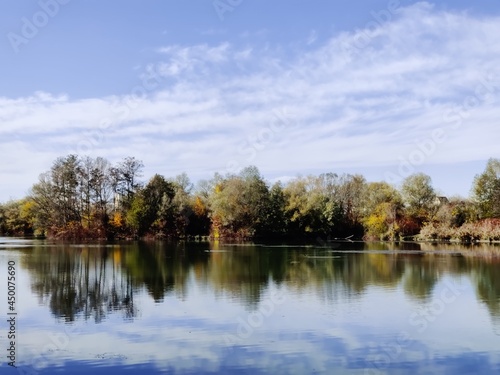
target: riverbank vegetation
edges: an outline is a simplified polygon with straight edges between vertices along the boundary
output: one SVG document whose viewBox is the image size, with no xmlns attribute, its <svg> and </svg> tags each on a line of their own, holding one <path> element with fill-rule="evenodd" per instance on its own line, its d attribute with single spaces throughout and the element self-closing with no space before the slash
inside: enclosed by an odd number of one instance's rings
<svg viewBox="0 0 500 375">
<path fill-rule="evenodd" d="M 70 239 L 112 239 L 145 237 L 160 238 L 184 238 L 204 236 L 216 238 L 249 239 L 253 238 L 327 240 L 342 238 L 356 238 L 394 240 L 411 239 L 457 241 L 468 242 L 481 241 L 500 241 L 500 159 L 490 159 L 484 172 L 475 177 L 469 198 L 439 196 L 433 187 L 430 177 L 421 173 L 409 175 L 398 188 L 385 182 L 369 182 L 361 175 L 326 173 L 318 176 L 296 177 L 285 184 L 278 182 L 272 185 L 263 179 L 256 167 L 247 167 L 237 174 L 215 174 L 212 179 L 200 181 L 194 186 L 185 173 L 170 179 L 157 174 L 147 181 L 142 181 L 144 165 L 139 159 L 128 157 L 114 165 L 105 159 L 70 155 L 56 159 L 49 171 L 43 173 L 25 198 L 0 204 L 0 233 L 10 235 L 31 235 Z"/>
</svg>

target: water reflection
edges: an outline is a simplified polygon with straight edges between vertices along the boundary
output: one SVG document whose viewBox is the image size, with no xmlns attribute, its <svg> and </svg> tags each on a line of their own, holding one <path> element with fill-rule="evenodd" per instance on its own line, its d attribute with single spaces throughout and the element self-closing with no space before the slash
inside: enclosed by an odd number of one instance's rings
<svg viewBox="0 0 500 375">
<path fill-rule="evenodd" d="M 19 357 L 23 371 L 35 365 L 37 374 L 67 373 L 74 374 L 92 373 L 205 374 L 231 373 L 282 374 L 337 373 L 348 374 L 457 373 L 498 373 L 500 369 L 500 316 L 499 249 L 492 246 L 463 247 L 431 244 L 329 243 L 324 246 L 295 246 L 243 244 L 145 242 L 106 244 L 65 244 L 45 242 L 22 243 L 30 247 L 10 246 L 0 238 L 0 278 L 11 258 L 18 263 L 19 323 Z M 7 297 L 0 287 L 0 301 Z M 409 339 L 400 341 L 404 332 Z"/>
<path fill-rule="evenodd" d="M 55 316 L 70 322 L 81 316 L 85 319 L 91 318 L 100 323 L 109 311 L 122 311 L 125 318 L 133 318 L 135 315 L 133 279 L 130 272 L 124 272 L 120 260 L 122 250 L 118 247 L 113 248 L 97 246 L 78 246 L 64 245 L 62 246 L 35 246 L 32 251 L 22 258 L 22 265 L 31 271 L 32 290 L 38 295 L 39 302 L 48 305 Z"/>
<path fill-rule="evenodd" d="M 363 243 L 345 243 L 330 247 L 269 247 L 253 245 L 222 245 L 218 243 L 190 243 L 144 242 L 107 245 L 52 245 L 41 242 L 26 251 L 21 264 L 32 274 L 32 288 L 41 302 L 49 306 L 54 315 L 67 321 L 74 321 L 80 317 L 100 322 L 111 312 L 121 312 L 126 319 L 133 319 L 138 312 L 133 298 L 142 288 L 157 304 L 170 294 L 184 299 L 190 291 L 190 282 L 211 290 L 218 296 L 230 296 L 241 303 L 250 311 L 257 309 L 269 284 L 282 285 L 298 293 L 311 290 L 328 303 L 334 303 L 335 296 L 342 295 L 351 298 L 357 298 L 374 286 L 393 290 L 401 286 L 406 296 L 422 303 L 428 301 L 440 279 L 448 274 L 455 277 L 466 276 L 475 285 L 477 297 L 487 308 L 492 317 L 500 318 L 500 280 L 498 276 L 500 261 L 497 248 L 484 246 L 474 249 L 452 245 Z M 482 257 L 475 256 L 480 250 Z"/>
</svg>

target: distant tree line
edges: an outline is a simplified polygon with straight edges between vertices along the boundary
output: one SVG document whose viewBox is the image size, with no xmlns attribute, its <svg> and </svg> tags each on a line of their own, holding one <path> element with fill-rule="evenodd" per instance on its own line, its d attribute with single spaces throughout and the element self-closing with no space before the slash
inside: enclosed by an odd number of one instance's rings
<svg viewBox="0 0 500 375">
<path fill-rule="evenodd" d="M 477 240 L 500 240 L 500 198 L 500 160 L 490 158 L 484 172 L 475 177 L 470 198 L 444 198 L 437 195 L 429 176 L 419 173 L 407 177 L 398 188 L 384 182 L 367 182 L 362 175 L 327 173 L 316 176 L 298 177 L 284 184 L 280 182 L 270 185 L 253 166 L 245 168 L 238 174 L 221 175 L 216 173 L 212 179 L 200 181 L 195 188 L 185 173 L 172 179 L 156 174 L 146 183 L 142 181 L 144 164 L 134 157 L 128 157 L 114 165 L 105 159 L 70 155 L 56 159 L 49 171 L 43 173 L 26 198 L 0 205 L 0 233 L 11 235 L 33 235 L 59 238 L 92 239 L 108 239 L 150 237 L 163 238 L 186 238 L 198 236 L 209 236 L 216 238 L 318 239 L 359 238 L 398 240 L 418 235 L 423 239 L 472 241 Z"/>
</svg>

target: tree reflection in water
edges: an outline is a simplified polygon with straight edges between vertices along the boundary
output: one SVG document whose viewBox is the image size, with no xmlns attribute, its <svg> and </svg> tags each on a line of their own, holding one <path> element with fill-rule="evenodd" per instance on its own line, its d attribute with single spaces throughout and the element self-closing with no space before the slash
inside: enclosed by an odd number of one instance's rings
<svg viewBox="0 0 500 375">
<path fill-rule="evenodd" d="M 486 305 L 494 321 L 500 321 L 500 278 L 497 277 L 500 265 L 499 248 L 485 245 L 468 248 L 456 245 L 363 243 L 347 243 L 320 247 L 236 245 L 222 245 L 218 243 L 197 243 L 137 242 L 111 245 L 65 245 L 45 243 L 25 251 L 23 266 L 30 270 L 33 289 L 43 303 L 48 305 L 55 316 L 71 322 L 81 317 L 101 322 L 109 312 L 121 311 L 126 319 L 133 319 L 139 312 L 133 297 L 143 288 L 155 302 L 161 302 L 168 294 L 183 298 L 188 294 L 193 283 L 220 296 L 234 298 L 251 310 L 257 309 L 264 293 L 271 283 L 297 291 L 312 291 L 320 295 L 325 303 L 334 303 L 340 295 L 358 299 L 371 286 L 394 289 L 401 285 L 406 295 L 420 302 L 428 302 L 432 297 L 434 288 L 443 276 L 468 277 L 476 289 L 477 298 Z"/>
<path fill-rule="evenodd" d="M 55 316 L 70 322 L 81 316 L 85 319 L 93 318 L 96 322 L 101 322 L 109 311 L 123 311 L 125 318 L 130 319 L 136 315 L 136 308 L 134 304 L 134 291 L 130 274 L 122 271 L 120 246 L 76 245 L 58 245 L 56 246 L 39 246 L 34 248 L 32 252 L 23 258 L 23 264 L 31 271 L 32 283 L 32 288 L 38 295 L 41 303 L 47 304 Z"/>
</svg>

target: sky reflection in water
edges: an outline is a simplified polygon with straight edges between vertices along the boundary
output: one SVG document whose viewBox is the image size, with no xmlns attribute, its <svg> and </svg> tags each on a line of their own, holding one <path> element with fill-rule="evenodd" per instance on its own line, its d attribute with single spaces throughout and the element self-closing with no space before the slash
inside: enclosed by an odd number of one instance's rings
<svg viewBox="0 0 500 375">
<path fill-rule="evenodd" d="M 484 246 L 477 249 L 483 256 L 472 256 L 466 248 L 411 244 L 400 246 L 381 244 L 342 244 L 329 247 L 237 246 L 214 243 L 188 244 L 144 243 L 107 245 L 67 245 L 35 242 L 28 247 L 18 248 L 2 239 L 0 253 L 0 275 L 3 279 L 9 259 L 18 263 L 18 359 L 21 373 L 44 374 L 63 373 L 80 374 L 142 373 L 211 374 L 221 373 L 284 374 L 338 373 L 343 374 L 418 373 L 481 374 L 498 373 L 500 369 L 500 290 L 498 250 Z M 0 301 L 6 301 L 6 293 L 1 290 Z"/>
</svg>

